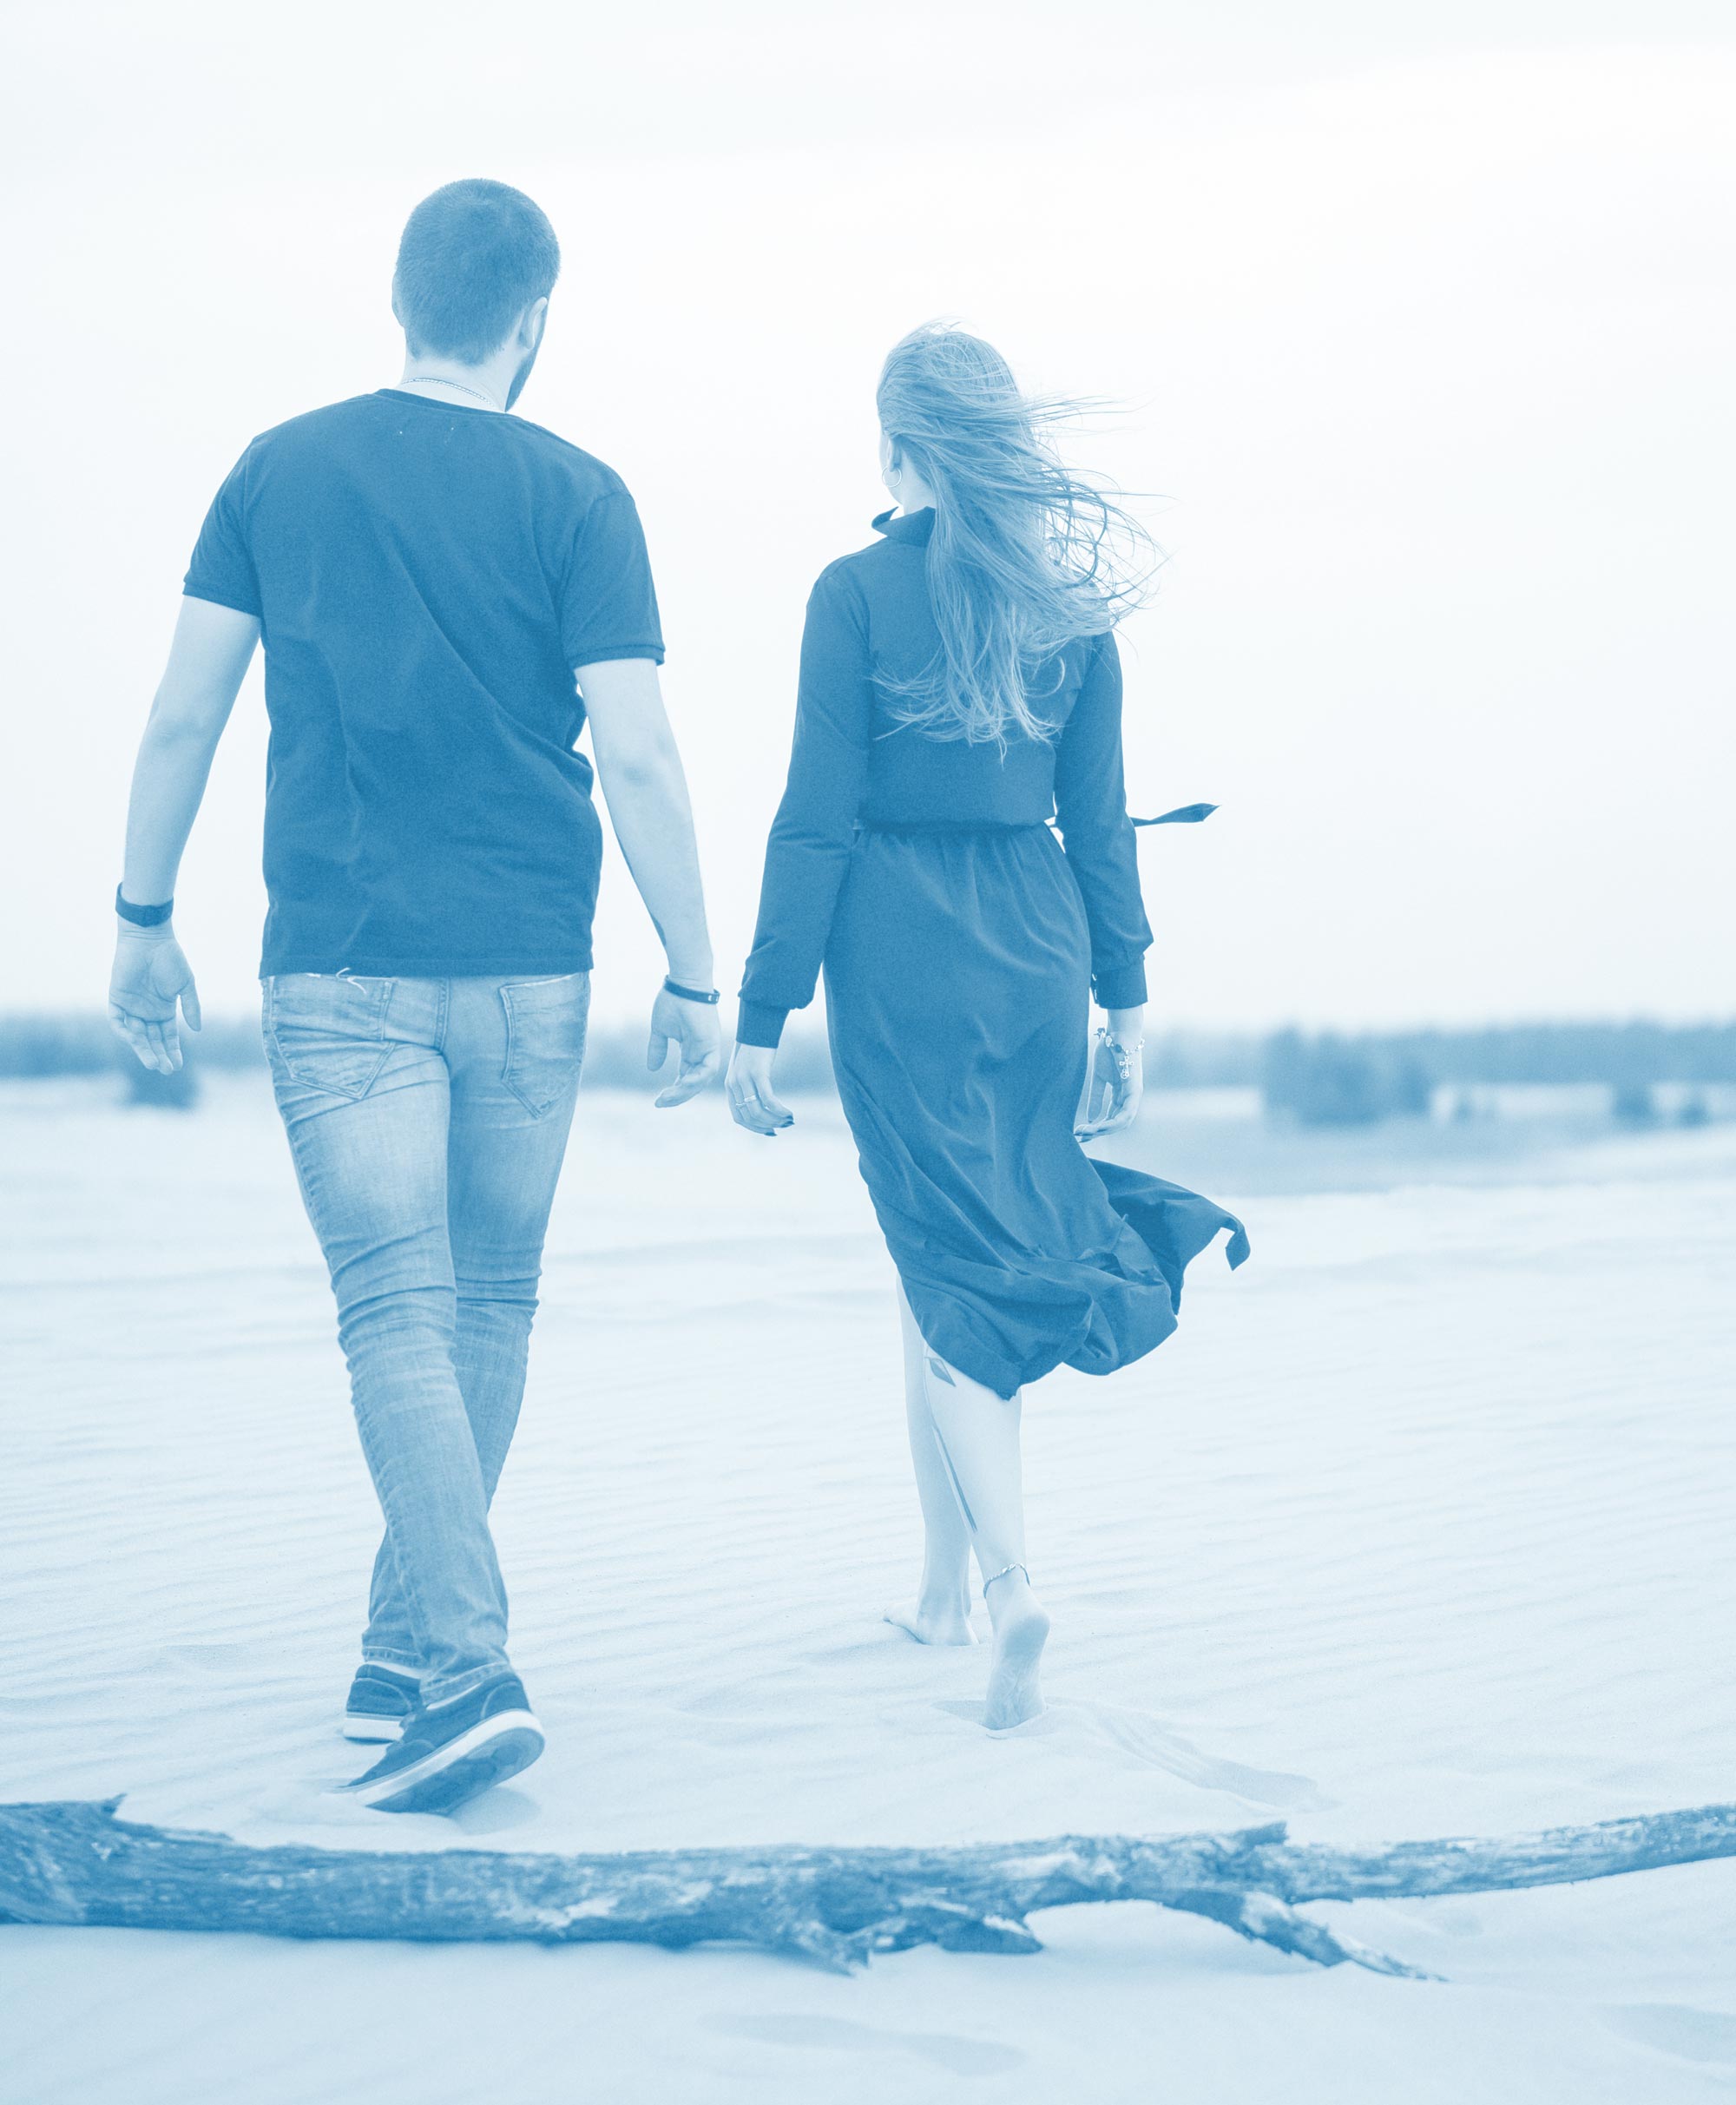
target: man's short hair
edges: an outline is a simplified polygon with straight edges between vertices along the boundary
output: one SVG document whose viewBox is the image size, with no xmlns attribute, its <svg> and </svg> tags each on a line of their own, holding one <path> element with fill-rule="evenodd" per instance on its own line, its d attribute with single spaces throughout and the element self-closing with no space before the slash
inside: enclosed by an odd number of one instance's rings
<svg viewBox="0 0 1736 2105">
<path fill-rule="evenodd" d="M 484 179 L 466 179 L 446 184 L 422 201 L 410 216 L 402 236 L 393 281 L 394 305 L 413 354 L 440 356 L 477 365 L 499 347 L 526 306 L 552 292 L 561 262 L 556 238 L 548 218 L 529 197 L 510 186 Z"/>
</svg>

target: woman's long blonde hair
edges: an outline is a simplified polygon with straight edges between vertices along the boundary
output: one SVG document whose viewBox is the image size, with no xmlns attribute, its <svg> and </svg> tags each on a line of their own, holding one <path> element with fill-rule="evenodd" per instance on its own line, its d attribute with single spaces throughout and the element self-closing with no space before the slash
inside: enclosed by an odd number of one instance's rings
<svg viewBox="0 0 1736 2105">
<path fill-rule="evenodd" d="M 886 684 L 903 721 L 937 739 L 1005 744 L 1009 733 L 1045 740 L 1055 733 L 1041 702 L 1060 682 L 1057 655 L 1068 642 L 1108 631 L 1143 600 L 1158 559 L 1146 530 L 1101 489 L 1062 464 L 1052 438 L 1053 427 L 1088 405 L 1070 398 L 1023 396 L 1004 359 L 985 341 L 950 325 L 930 324 L 911 332 L 889 352 L 878 385 L 878 411 L 896 464 L 911 465 L 934 492 L 936 516 L 927 553 L 928 578 L 942 652 L 921 674 Z"/>
</svg>

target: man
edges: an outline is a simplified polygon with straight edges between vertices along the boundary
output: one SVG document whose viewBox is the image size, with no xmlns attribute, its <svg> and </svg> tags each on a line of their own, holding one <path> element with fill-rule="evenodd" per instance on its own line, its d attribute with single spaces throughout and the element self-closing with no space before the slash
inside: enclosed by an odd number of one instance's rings
<svg viewBox="0 0 1736 2105">
<path fill-rule="evenodd" d="M 388 1750 L 349 1790 L 382 1811 L 447 1811 L 537 1758 L 543 1737 L 506 1654 L 506 1602 L 486 1515 L 519 1411 L 543 1237 L 575 1102 L 584 1040 L 602 836 L 577 738 L 586 720 L 617 839 L 666 948 L 669 975 L 652 1009 L 650 1065 L 678 1046 L 681 1064 L 659 1105 L 687 1102 L 717 1068 L 716 997 L 687 793 L 659 690 L 661 631 L 634 500 L 602 463 L 510 412 L 534 366 L 560 261 L 552 227 L 528 196 L 496 181 L 464 181 L 425 198 L 405 226 L 392 289 L 407 355 L 399 385 L 300 416 L 253 441 L 216 497 L 194 554 L 173 647 L 135 768 L 109 1015 L 144 1064 L 167 1073 L 181 1063 L 176 1011 L 198 1029 L 197 993 L 170 920 L 177 866 L 240 681 L 263 635 L 271 738 L 266 818 L 265 1035 L 274 1086 L 306 1207 L 330 1267 L 361 1440 L 386 1519 L 345 1730 Z"/>
</svg>

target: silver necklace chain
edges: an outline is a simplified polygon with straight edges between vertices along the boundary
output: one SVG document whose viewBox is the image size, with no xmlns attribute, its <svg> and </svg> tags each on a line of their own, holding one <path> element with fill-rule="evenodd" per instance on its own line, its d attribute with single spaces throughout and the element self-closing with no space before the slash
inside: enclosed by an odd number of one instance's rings
<svg viewBox="0 0 1736 2105">
<path fill-rule="evenodd" d="M 432 376 L 419 376 L 401 383 L 404 387 L 411 387 L 432 385 L 457 390 L 488 403 L 490 407 L 498 410 L 498 405 L 491 396 L 482 391 L 447 378 Z"/>
</svg>

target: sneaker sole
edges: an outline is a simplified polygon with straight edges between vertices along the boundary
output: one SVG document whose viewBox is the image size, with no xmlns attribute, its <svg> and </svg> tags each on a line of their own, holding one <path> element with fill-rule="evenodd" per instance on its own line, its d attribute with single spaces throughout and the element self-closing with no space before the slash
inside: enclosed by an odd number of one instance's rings
<svg viewBox="0 0 1736 2105">
<path fill-rule="evenodd" d="M 390 1812 L 448 1812 L 531 1765 L 544 1751 L 545 1740 L 538 1722 L 528 1710 L 512 1710 L 485 1720 L 442 1748 L 392 1776 L 347 1786 L 347 1793 L 372 1809 Z"/>
<path fill-rule="evenodd" d="M 352 1741 L 365 1743 L 382 1743 L 395 1742 L 401 1737 L 403 1727 L 401 1719 L 376 1716 L 364 1713 L 348 1713 L 343 1718 L 340 1728 L 343 1736 Z"/>
</svg>

